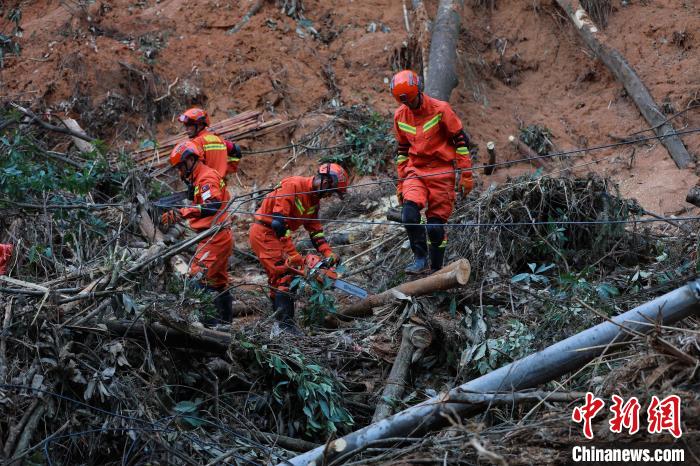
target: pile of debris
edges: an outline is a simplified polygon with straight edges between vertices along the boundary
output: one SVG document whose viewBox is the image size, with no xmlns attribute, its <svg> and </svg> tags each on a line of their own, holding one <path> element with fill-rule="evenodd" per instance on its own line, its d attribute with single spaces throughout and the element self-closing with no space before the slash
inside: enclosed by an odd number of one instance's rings
<svg viewBox="0 0 700 466">
<path fill-rule="evenodd" d="M 359 307 L 326 289 L 302 292 L 300 315 L 309 323 L 303 336 L 275 334 L 265 290 L 234 281 L 235 294 L 243 315 L 225 332 L 191 325 L 190 315 L 212 306 L 206 297 L 189 289 L 175 271 L 187 263 L 197 236 L 166 245 L 147 214 L 150 180 L 144 173 L 158 157 L 152 149 L 141 152 L 137 170 L 104 154 L 55 153 L 56 137 L 27 123 L 20 114 L 4 113 L 3 163 L 33 180 L 20 186 L 0 177 L 3 198 L 0 242 L 15 245 L 6 275 L 0 276 L 0 403 L 4 415 L 0 420 L 1 455 L 9 465 L 23 462 L 215 464 L 221 462 L 264 464 L 281 462 L 485 374 L 685 283 L 696 272 L 695 237 L 671 223 L 642 227 L 630 222 L 647 214 L 633 201 L 622 198 L 611 181 L 593 176 L 577 179 L 534 177 L 513 180 L 459 203 L 450 228 L 450 265 L 442 276 L 425 277 L 423 284 L 451 277 L 458 286 L 417 289 L 400 271 L 411 253 L 397 246 L 405 237 L 400 224 L 364 225 L 362 240 L 343 245 L 347 278 L 374 293 L 395 289 L 364 306 L 361 314 L 345 311 Z M 378 441 L 359 451 L 349 451 L 329 464 L 447 461 L 538 462 L 557 453 L 551 449 L 571 441 L 566 408 L 531 398 L 516 407 L 495 402 L 477 422 L 468 424 L 451 417 L 452 428 L 439 434 Z M 695 429 L 698 321 L 693 320 L 671 330 L 659 326 L 651 338 L 635 337 L 632 348 L 618 346 L 571 377 L 562 377 L 546 390 L 566 391 L 555 403 L 570 401 L 590 389 L 603 396 L 618 391 L 622 379 L 626 395 L 668 386 L 687 395 L 686 429 Z M 364 218 L 371 222 L 383 216 L 391 189 L 379 187 L 367 191 Z M 252 114 L 224 124 L 224 133 L 237 138 L 263 131 Z M 326 226 L 330 238 L 349 234 L 347 225 L 333 223 Z M 355 214 L 338 204 L 323 214 L 347 219 Z M 242 267 L 258 267 L 242 252 Z M 529 435 L 537 427 L 547 438 Z M 60 175 L 47 180 L 41 170 Z"/>
</svg>

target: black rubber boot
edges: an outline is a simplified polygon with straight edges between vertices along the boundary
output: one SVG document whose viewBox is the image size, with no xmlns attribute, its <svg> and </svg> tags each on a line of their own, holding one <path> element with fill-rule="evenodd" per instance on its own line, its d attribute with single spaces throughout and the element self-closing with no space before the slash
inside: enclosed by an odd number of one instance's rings
<svg viewBox="0 0 700 466">
<path fill-rule="evenodd" d="M 410 201 L 405 201 L 403 205 L 402 216 L 402 221 L 405 225 L 411 249 L 414 255 L 414 262 L 405 269 L 405 273 L 410 274 L 419 274 L 428 270 L 427 257 L 427 248 L 426 231 L 424 225 L 418 225 L 420 222 L 420 210 L 414 202 Z"/>
<path fill-rule="evenodd" d="M 274 298 L 273 309 L 276 314 L 277 319 L 280 323 L 280 328 L 283 330 L 295 335 L 301 335 L 303 334 L 296 325 L 294 321 L 294 301 L 289 293 L 281 292 L 277 292 Z"/>
<path fill-rule="evenodd" d="M 439 271 L 443 266 L 444 257 L 445 253 L 445 248 L 431 244 L 429 249 L 430 255 L 430 260 L 431 272 Z"/>
<path fill-rule="evenodd" d="M 444 222 L 440 219 L 433 217 L 427 218 L 427 235 L 429 239 L 429 248 L 431 272 L 439 271 L 443 266 L 445 252 L 447 241 L 447 237 L 445 233 Z"/>
<path fill-rule="evenodd" d="M 230 324 L 232 320 L 233 314 L 232 303 L 233 305 L 233 298 L 228 289 L 224 289 L 214 298 L 214 304 L 219 313 L 219 317 L 221 322 L 226 324 Z"/>
</svg>

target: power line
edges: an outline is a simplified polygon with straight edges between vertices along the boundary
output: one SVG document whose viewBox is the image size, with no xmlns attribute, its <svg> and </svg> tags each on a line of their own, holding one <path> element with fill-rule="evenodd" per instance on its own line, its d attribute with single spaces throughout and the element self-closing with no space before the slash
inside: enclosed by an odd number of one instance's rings
<svg viewBox="0 0 700 466">
<path fill-rule="evenodd" d="M 557 157 L 570 156 L 581 156 L 588 152 L 602 150 L 634 144 L 653 140 L 657 140 L 672 136 L 689 134 L 700 132 L 700 127 L 687 130 L 674 132 L 659 136 L 658 135 L 635 139 L 631 141 L 624 141 L 585 148 L 574 149 L 567 151 L 558 152 L 529 158 L 523 158 L 510 161 L 497 162 L 492 164 L 484 164 L 462 169 L 462 171 L 473 171 L 502 166 L 507 166 L 530 161 Z M 368 182 L 349 185 L 347 189 L 356 189 L 361 187 L 391 183 L 403 182 L 408 180 L 450 175 L 456 172 L 454 168 L 449 170 L 443 171 L 425 175 L 418 175 L 401 178 L 389 178 Z M 292 196 L 300 194 L 310 194 L 328 191 L 336 191 L 331 188 L 285 194 L 268 195 L 262 197 L 283 197 Z"/>
<path fill-rule="evenodd" d="M 606 220 L 572 221 L 546 221 L 524 222 L 507 222 L 485 223 L 474 222 L 458 223 L 446 223 L 440 225 L 448 227 L 507 227 L 530 226 L 557 225 L 603 225 L 626 224 L 667 222 L 690 221 L 700 221 L 700 216 L 690 216 L 686 217 L 678 217 L 668 218 L 664 217 L 656 218 L 634 219 Z M 425 226 L 425 224 L 417 223 L 402 223 L 386 221 L 370 221 L 346 219 L 336 219 L 316 218 L 294 217 L 281 216 L 270 214 L 265 214 L 239 210 L 236 214 L 281 218 L 287 220 L 302 220 L 307 221 L 311 220 L 326 223 L 336 223 L 370 225 L 411 226 Z"/>
<path fill-rule="evenodd" d="M 657 140 L 672 136 L 689 134 L 700 132 L 700 128 L 687 129 L 689 130 L 678 131 L 659 136 L 657 135 L 614 143 L 553 153 L 534 157 L 474 166 L 470 168 L 462 169 L 462 171 L 474 171 L 489 168 L 512 165 L 520 163 L 549 158 L 568 156 L 581 156 L 588 152 L 609 149 L 653 140 Z M 349 185 L 347 189 L 356 189 L 368 186 L 402 182 L 415 179 L 420 179 L 455 174 L 455 169 L 448 170 L 424 175 L 417 175 L 400 178 L 386 178 L 368 182 Z M 284 194 L 273 194 L 266 190 L 260 190 L 235 196 L 231 201 L 250 196 L 250 201 L 266 198 L 288 197 L 303 194 L 317 194 L 323 192 L 336 192 L 332 187 L 322 189 Z M 85 206 L 75 205 L 64 206 L 60 205 L 48 205 L 44 208 L 102 208 L 106 204 L 85 204 Z M 170 207 L 185 207 L 185 204 L 174 204 Z M 262 192 L 266 194 L 254 195 L 258 192 Z M 121 204 L 113 204 L 117 206 Z"/>
</svg>

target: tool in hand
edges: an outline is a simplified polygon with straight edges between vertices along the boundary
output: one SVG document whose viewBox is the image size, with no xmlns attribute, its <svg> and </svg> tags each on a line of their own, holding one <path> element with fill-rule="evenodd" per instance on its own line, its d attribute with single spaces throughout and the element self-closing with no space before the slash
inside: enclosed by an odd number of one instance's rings
<svg viewBox="0 0 700 466">
<path fill-rule="evenodd" d="M 303 276 L 308 280 L 315 278 L 322 281 L 325 276 L 331 280 L 332 284 L 335 288 L 348 294 L 363 299 L 369 295 L 367 291 L 353 284 L 338 278 L 338 274 L 333 267 L 329 267 L 326 259 L 322 259 L 318 256 L 313 254 L 308 254 L 304 260 L 303 270 L 292 268 L 293 271 Z"/>
</svg>

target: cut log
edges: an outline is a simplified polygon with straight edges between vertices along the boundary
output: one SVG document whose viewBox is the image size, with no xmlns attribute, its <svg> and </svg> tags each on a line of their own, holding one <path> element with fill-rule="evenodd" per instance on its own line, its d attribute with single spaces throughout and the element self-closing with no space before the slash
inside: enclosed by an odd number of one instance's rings
<svg viewBox="0 0 700 466">
<path fill-rule="evenodd" d="M 437 273 L 424 278 L 402 284 L 378 294 L 372 295 L 357 303 L 348 306 L 342 309 L 339 313 L 340 316 L 349 317 L 359 317 L 371 315 L 373 308 L 381 306 L 391 302 L 398 296 L 403 295 L 417 297 L 437 291 L 442 291 L 458 287 L 463 286 L 467 283 L 470 275 L 470 265 L 467 259 L 462 259 L 453 265 L 445 272 Z"/>
<path fill-rule="evenodd" d="M 486 394 L 522 390 L 535 387 L 579 369 L 609 349 L 610 344 L 615 343 L 617 349 L 634 333 L 646 334 L 658 328 L 656 324 L 669 325 L 691 315 L 700 316 L 700 279 L 686 285 L 603 323 L 588 329 L 541 351 L 507 365 L 454 389 L 352 433 L 306 453 L 285 461 L 284 465 L 303 466 L 311 464 L 329 464 L 340 455 L 346 456 L 379 440 L 387 438 L 401 438 L 409 435 L 414 437 L 424 432 L 442 427 L 457 416 L 466 417 L 483 411 L 488 404 L 480 403 L 463 403 L 465 393 Z M 451 402 L 452 395 L 456 397 L 459 403 Z"/>
<path fill-rule="evenodd" d="M 414 354 L 418 348 L 426 348 L 431 343 L 431 336 L 429 331 L 424 327 L 413 325 L 405 325 L 402 334 L 401 344 L 388 378 L 383 393 L 376 407 L 372 422 L 377 422 L 390 416 L 393 410 L 392 407 L 395 401 L 400 399 L 403 394 L 407 381 L 409 369 Z"/>
<path fill-rule="evenodd" d="M 679 136 L 675 135 L 675 129 L 665 118 L 644 84 L 635 71 L 619 51 L 609 45 L 605 34 L 598 29 L 578 0 L 556 0 L 558 4 L 567 14 L 575 26 L 579 34 L 585 43 L 606 66 L 619 82 L 623 85 L 643 116 L 648 122 L 679 168 L 687 168 L 692 161 L 691 157 Z"/>
<path fill-rule="evenodd" d="M 426 80 L 425 87 L 426 94 L 440 100 L 449 101 L 451 92 L 458 82 L 456 71 L 456 48 L 459 35 L 461 20 L 461 15 L 465 0 L 440 0 L 436 17 L 433 25 L 429 56 L 428 69 L 425 75 Z"/>
</svg>

